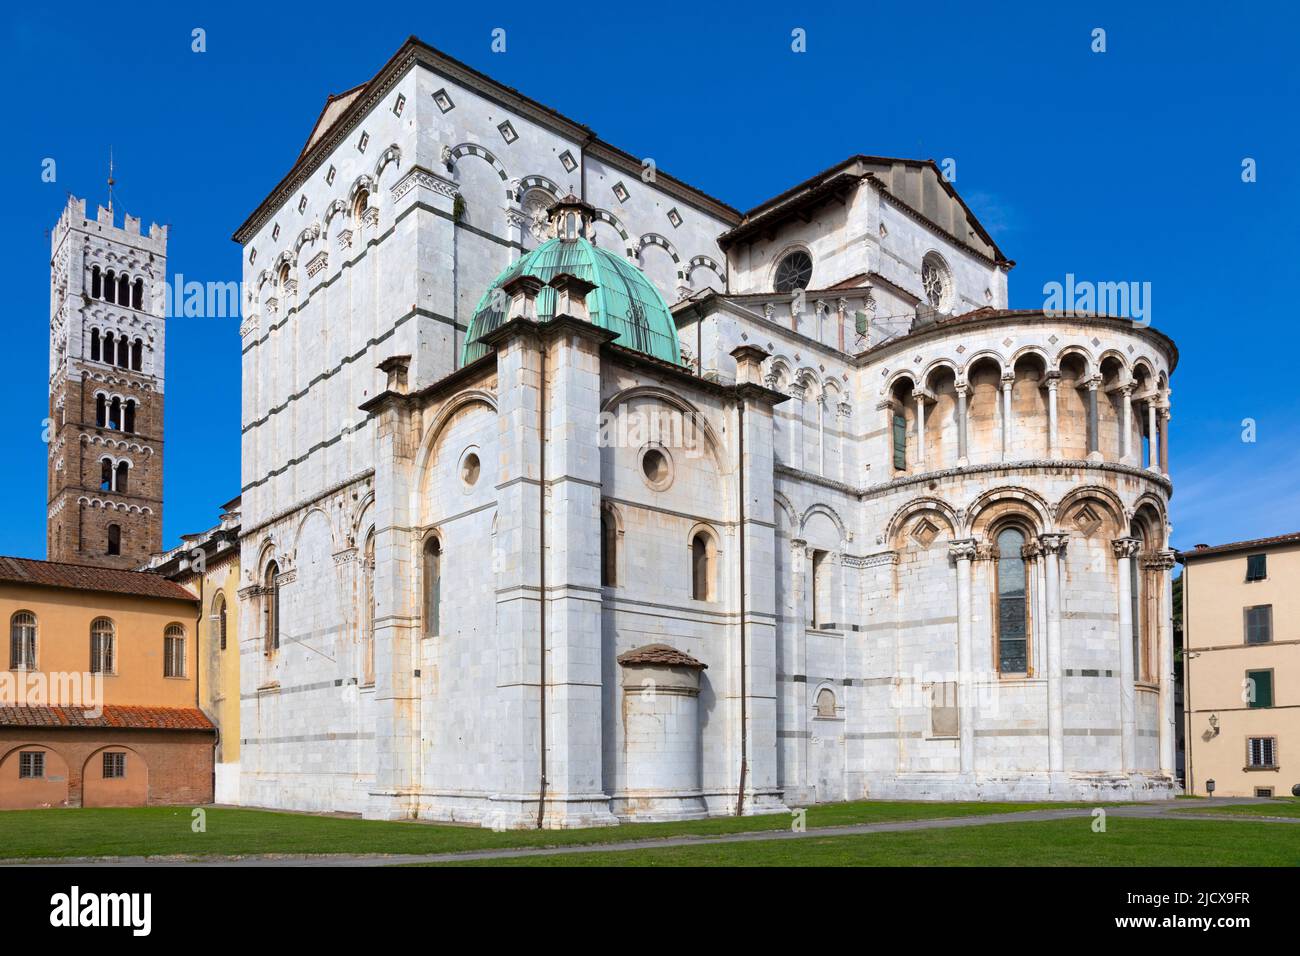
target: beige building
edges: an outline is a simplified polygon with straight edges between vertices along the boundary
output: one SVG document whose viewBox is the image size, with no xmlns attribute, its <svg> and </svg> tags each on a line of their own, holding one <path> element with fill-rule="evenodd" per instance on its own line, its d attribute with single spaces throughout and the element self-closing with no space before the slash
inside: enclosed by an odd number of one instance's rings
<svg viewBox="0 0 1300 956">
<path fill-rule="evenodd" d="M 238 803 L 240 767 L 239 656 L 240 498 L 236 498 L 222 506 L 220 523 L 206 531 L 182 536 L 182 543 L 170 551 L 156 555 L 147 568 L 187 588 L 203 608 L 196 621 L 199 706 L 218 727 L 214 758 L 214 798 L 217 803 Z"/>
<path fill-rule="evenodd" d="M 1200 545 L 1180 557 L 1185 566 L 1183 581 L 1187 793 L 1206 796 L 1211 779 L 1215 796 L 1283 796 L 1300 783 L 1300 631 L 1295 624 L 1300 611 L 1300 532 L 1215 546 Z"/>
</svg>

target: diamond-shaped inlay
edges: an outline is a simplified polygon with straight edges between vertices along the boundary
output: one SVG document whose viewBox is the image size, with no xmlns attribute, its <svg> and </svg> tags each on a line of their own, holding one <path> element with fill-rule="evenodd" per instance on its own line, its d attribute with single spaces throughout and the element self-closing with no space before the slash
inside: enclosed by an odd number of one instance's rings
<svg viewBox="0 0 1300 956">
<path fill-rule="evenodd" d="M 914 358 L 914 363 L 920 364 L 923 358 L 922 354 L 917 354 Z"/>
<path fill-rule="evenodd" d="M 1004 347 L 1009 347 L 1013 344 L 1013 339 L 1009 338 L 1004 339 L 1002 343 Z"/>
<path fill-rule="evenodd" d="M 336 177 L 336 169 L 332 164 L 328 170 L 325 178 L 328 185 L 332 185 Z"/>
<path fill-rule="evenodd" d="M 359 140 L 358 139 L 357 147 L 360 152 L 364 153 L 369 143 L 369 137 L 368 132 L 363 131 Z"/>
<path fill-rule="evenodd" d="M 621 181 L 614 184 L 612 188 L 617 200 L 621 203 L 627 202 L 630 194 L 624 185 Z"/>
<path fill-rule="evenodd" d="M 278 239 L 280 232 L 280 228 L 278 224 L 275 224 L 272 231 L 272 237 L 273 241 Z"/>
<path fill-rule="evenodd" d="M 577 166 L 577 162 L 571 153 L 567 150 L 560 154 L 559 158 L 566 171 L 571 172 L 575 170 Z"/>
<path fill-rule="evenodd" d="M 433 94 L 434 99 L 436 104 L 443 113 L 447 113 L 454 108 L 454 103 L 449 97 L 445 89 L 441 89 Z"/>
<path fill-rule="evenodd" d="M 966 347 L 963 345 L 959 345 L 956 349 L 958 354 L 962 354 L 966 351 Z"/>
<path fill-rule="evenodd" d="M 1051 335 L 1048 340 L 1050 344 L 1055 345 L 1059 340 L 1057 336 Z"/>
<path fill-rule="evenodd" d="M 518 139 L 518 135 L 509 121 L 505 121 L 497 127 L 506 143 L 511 144 Z"/>
<path fill-rule="evenodd" d="M 1092 340 L 1092 344 L 1095 348 L 1096 347 L 1100 346 L 1101 342 L 1097 337 Z"/>
<path fill-rule="evenodd" d="M 1131 354 L 1135 351 L 1135 347 L 1131 344 L 1130 344 L 1127 349 L 1130 354 Z"/>
<path fill-rule="evenodd" d="M 683 221 L 681 215 L 675 207 L 668 211 L 667 216 L 674 228 L 680 227 Z"/>
<path fill-rule="evenodd" d="M 404 95 L 399 93 L 394 103 L 393 110 L 394 114 L 400 117 L 405 105 L 406 99 Z"/>
</svg>

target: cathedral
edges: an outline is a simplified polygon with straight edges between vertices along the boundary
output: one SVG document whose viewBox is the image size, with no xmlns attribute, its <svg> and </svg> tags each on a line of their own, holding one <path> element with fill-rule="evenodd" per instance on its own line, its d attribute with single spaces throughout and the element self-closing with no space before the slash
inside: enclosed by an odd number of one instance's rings
<svg viewBox="0 0 1300 956">
<path fill-rule="evenodd" d="M 1009 260 L 934 162 L 856 155 L 742 212 L 602 140 L 594 131 L 412 38 L 367 83 L 329 98 L 293 167 L 233 235 L 243 259 L 239 799 L 247 805 L 523 827 L 566 827 L 760 813 L 843 799 L 1165 799 L 1176 794 L 1168 500 L 1169 379 L 1178 357 L 1172 340 L 1141 322 L 1101 315 L 1008 308 Z"/>
</svg>

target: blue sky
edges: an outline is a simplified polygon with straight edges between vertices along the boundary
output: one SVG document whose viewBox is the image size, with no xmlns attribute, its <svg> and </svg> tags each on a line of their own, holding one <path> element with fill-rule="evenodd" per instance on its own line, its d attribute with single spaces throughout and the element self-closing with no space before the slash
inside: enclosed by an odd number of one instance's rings
<svg viewBox="0 0 1300 956">
<path fill-rule="evenodd" d="M 744 209 L 855 152 L 957 160 L 956 186 L 1017 266 L 1009 277 L 1012 307 L 1040 307 L 1044 283 L 1065 278 L 1152 283 L 1152 323 L 1176 339 L 1182 356 L 1172 381 L 1173 543 L 1182 547 L 1300 530 L 1300 380 L 1296 376 L 1300 135 L 1295 105 L 1300 81 L 1292 41 L 1300 18 L 1287 4 L 1186 4 L 1155 10 L 1132 4 L 791 4 L 407 5 L 389 8 L 319 1 L 313 4 L 62 4 L 5 9 L 0 73 L 8 90 L 3 241 L 9 273 L 7 519 L 0 528 L 0 553 L 44 557 L 48 320 L 48 237 L 68 192 L 103 203 L 109 146 L 117 159 L 117 207 L 171 225 L 169 269 L 203 281 L 239 279 L 239 254 L 229 235 L 290 167 L 327 96 L 368 79 L 411 33 L 596 130 L 601 137 Z M 239 484 L 239 344 L 235 319 L 176 319 L 167 332 L 164 544 L 212 524 Z M 207 53 L 190 51 L 194 27 L 206 29 Z M 506 53 L 491 52 L 491 30 L 506 29 Z M 1091 32 L 1106 29 L 1106 53 L 1091 53 Z M 806 30 L 807 53 L 790 51 L 794 28 Z M 1254 158 L 1259 181 L 1242 183 L 1241 163 Z M 41 182 L 41 163 L 57 161 L 57 183 Z M 1257 441 L 1242 442 L 1242 420 L 1256 421 Z"/>
</svg>

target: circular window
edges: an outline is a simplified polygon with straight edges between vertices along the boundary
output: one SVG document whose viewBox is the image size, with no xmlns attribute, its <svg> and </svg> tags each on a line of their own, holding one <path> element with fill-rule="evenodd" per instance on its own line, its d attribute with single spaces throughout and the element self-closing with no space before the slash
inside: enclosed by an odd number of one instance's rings
<svg viewBox="0 0 1300 956">
<path fill-rule="evenodd" d="M 811 279 L 812 267 L 812 260 L 808 253 L 801 251 L 796 251 L 785 256 L 777 266 L 775 278 L 775 290 L 780 293 L 790 293 L 798 289 L 806 290 Z"/>
<path fill-rule="evenodd" d="M 951 287 L 951 278 L 947 266 L 937 254 L 929 253 L 923 260 L 921 272 L 922 285 L 925 297 L 929 305 L 936 309 L 943 309 L 947 303 Z"/>
<path fill-rule="evenodd" d="M 480 474 L 481 468 L 480 460 L 477 454 L 471 452 L 462 459 L 460 474 L 462 480 L 466 486 L 471 487 L 476 484 Z"/>
<path fill-rule="evenodd" d="M 650 447 L 643 453 L 641 461 L 642 472 L 648 485 L 655 490 L 663 490 L 671 483 L 672 475 L 672 468 L 670 459 L 663 449 L 656 447 Z"/>
</svg>

